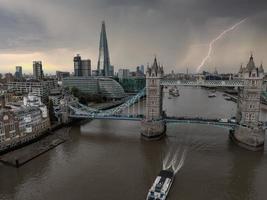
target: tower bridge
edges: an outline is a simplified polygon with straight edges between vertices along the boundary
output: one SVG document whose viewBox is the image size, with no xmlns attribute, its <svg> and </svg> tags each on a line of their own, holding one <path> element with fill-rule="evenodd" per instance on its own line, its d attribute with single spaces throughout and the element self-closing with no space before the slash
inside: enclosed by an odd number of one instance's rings
<svg viewBox="0 0 267 200">
<path fill-rule="evenodd" d="M 118 120 L 122 120 L 141 121 L 141 135 L 145 138 L 153 140 L 158 139 L 164 136 L 166 131 L 166 123 L 201 124 L 205 124 L 222 127 L 230 129 L 230 137 L 241 146 L 251 150 L 257 150 L 263 148 L 264 143 L 265 131 L 260 121 L 259 123 L 260 103 L 260 99 L 264 73 L 262 65 L 260 67 L 256 67 L 252 56 L 251 56 L 247 65 L 245 68 L 241 67 L 239 73 L 239 79 L 231 80 L 200 80 L 192 81 L 172 80 L 164 79 L 164 72 L 163 67 L 158 65 L 156 58 L 155 59 L 153 65 L 147 69 L 146 76 L 146 87 L 137 94 L 121 105 L 112 109 L 102 110 L 93 109 L 78 103 L 77 102 L 67 105 L 68 109 L 64 108 L 70 118 L 88 118 L 95 119 Z M 234 87 L 238 88 L 238 96 L 236 117 L 237 121 L 236 123 L 226 122 L 222 122 L 218 119 L 193 118 L 183 117 L 174 117 L 166 116 L 163 110 L 163 86 L 194 86 L 217 87 Z M 138 114 L 138 110 L 140 101 L 146 94 L 146 99 L 145 114 Z M 129 111 L 130 107 L 137 103 L 137 112 L 130 113 Z M 122 113 L 128 110 L 128 113 Z"/>
</svg>

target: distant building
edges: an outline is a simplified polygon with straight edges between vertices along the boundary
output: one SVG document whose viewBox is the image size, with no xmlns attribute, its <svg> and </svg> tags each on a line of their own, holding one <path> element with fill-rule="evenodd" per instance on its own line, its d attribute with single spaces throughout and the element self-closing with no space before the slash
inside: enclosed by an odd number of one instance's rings
<svg viewBox="0 0 267 200">
<path fill-rule="evenodd" d="M 144 65 L 139 65 L 141 66 L 137 66 L 136 69 L 136 75 L 139 76 L 144 76 L 145 72 L 145 70 Z"/>
<path fill-rule="evenodd" d="M 140 77 L 145 77 L 144 73 L 142 72 L 144 71 L 142 71 L 140 66 L 137 66 L 136 71 L 136 72 L 135 76 Z"/>
<path fill-rule="evenodd" d="M 145 73 L 145 69 L 144 65 L 142 65 L 140 66 L 140 70 L 144 75 Z"/>
<path fill-rule="evenodd" d="M 78 53 L 74 58 L 74 75 L 77 76 L 91 76 L 91 61 L 90 59 L 82 60 L 80 55 Z"/>
<path fill-rule="evenodd" d="M 9 82 L 7 85 L 7 87 L 8 91 L 18 93 L 24 95 L 22 94 L 27 94 L 31 92 L 34 95 L 40 97 L 43 103 L 47 103 L 50 90 L 56 88 L 57 86 L 56 80 L 42 80 L 44 81 L 38 80 L 26 80 L 28 81 L 23 81 Z"/>
<path fill-rule="evenodd" d="M 132 93 L 136 93 L 143 89 L 146 85 L 146 81 L 145 77 L 129 77 L 127 78 L 119 79 L 119 82 L 125 91 L 125 92 Z"/>
<path fill-rule="evenodd" d="M 111 75 L 112 71 L 110 68 L 110 61 L 108 45 L 107 38 L 106 30 L 105 26 L 105 22 L 103 20 L 102 24 L 100 37 L 99 50 L 99 55 L 97 67 L 98 75 L 101 76 L 113 76 L 114 72 Z"/>
<path fill-rule="evenodd" d="M 92 76 L 98 76 L 98 70 L 92 70 Z"/>
<path fill-rule="evenodd" d="M 56 71 L 56 74 L 57 80 L 61 81 L 62 79 L 70 76 L 70 72 L 68 72 Z"/>
<path fill-rule="evenodd" d="M 23 77 L 22 72 L 22 67 L 20 66 L 16 66 L 15 78 L 17 79 L 21 79 Z"/>
<path fill-rule="evenodd" d="M 91 60 L 89 59 L 85 59 L 87 60 L 82 60 L 82 76 L 91 76 Z"/>
<path fill-rule="evenodd" d="M 120 99 L 124 97 L 125 97 L 125 93 L 123 89 L 119 83 L 114 80 L 110 78 L 98 77 L 71 77 L 67 78 L 64 78 L 62 83 L 64 88 L 71 88 L 75 87 L 75 88 L 79 89 L 79 91 L 85 94 L 91 95 L 100 94 L 107 99 Z"/>
<path fill-rule="evenodd" d="M 136 68 L 136 72 L 140 72 L 140 66 L 137 66 Z"/>
<path fill-rule="evenodd" d="M 126 96 L 125 92 L 123 88 L 118 82 L 113 79 L 109 78 L 99 78 L 98 81 L 99 88 L 99 92 L 104 98 L 109 99 L 121 99 L 125 97 Z"/>
<path fill-rule="evenodd" d="M 118 70 L 118 74 L 117 76 L 119 80 L 119 82 L 125 91 L 126 92 L 131 93 L 135 93 L 139 91 L 145 87 L 146 81 L 145 77 L 141 70 L 141 66 L 137 66 L 136 71 L 132 72 L 131 73 L 129 69 L 120 69 Z"/>
<path fill-rule="evenodd" d="M 33 75 L 34 79 L 38 80 L 42 80 L 44 77 L 43 69 L 42 66 L 42 62 L 40 61 L 33 61 Z"/>
<path fill-rule="evenodd" d="M 98 79 L 95 77 L 79 77 L 76 76 L 72 77 L 64 78 L 62 82 L 62 86 L 65 88 L 71 88 L 75 87 L 81 91 L 82 92 L 86 94 L 90 94 L 95 95 L 93 94 L 98 94 L 99 91 L 98 86 Z"/>
<path fill-rule="evenodd" d="M 54 89 L 50 90 L 49 99 L 50 100 L 52 101 L 54 106 L 56 106 L 60 105 L 60 102 L 63 97 L 62 90 L 59 88 Z"/>
<path fill-rule="evenodd" d="M 113 77 L 114 75 L 114 66 L 112 65 L 110 65 L 109 74 L 109 76 Z"/>
<path fill-rule="evenodd" d="M 14 76 L 10 73 L 6 73 L 5 76 L 5 80 L 7 83 L 13 81 L 14 81 Z"/>
<path fill-rule="evenodd" d="M 129 78 L 130 74 L 130 70 L 128 69 L 119 69 L 118 72 L 118 76 L 119 80 L 124 79 L 125 79 Z"/>
<path fill-rule="evenodd" d="M 79 54 L 77 54 L 74 58 L 73 60 L 74 64 L 74 76 L 82 76 L 81 67 L 81 58 Z"/>
</svg>

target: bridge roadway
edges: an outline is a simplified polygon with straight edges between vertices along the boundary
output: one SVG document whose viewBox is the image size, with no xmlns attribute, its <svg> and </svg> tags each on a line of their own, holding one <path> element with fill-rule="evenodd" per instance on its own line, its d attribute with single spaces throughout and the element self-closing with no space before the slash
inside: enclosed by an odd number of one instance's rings
<svg viewBox="0 0 267 200">
<path fill-rule="evenodd" d="M 213 87 L 244 87 L 244 83 L 243 81 L 238 79 L 232 80 L 198 80 L 194 81 L 186 80 L 178 80 L 164 79 L 162 80 L 161 81 L 161 85 L 164 86 L 196 86 Z"/>
<path fill-rule="evenodd" d="M 220 119 L 214 119 L 202 118 L 178 117 L 165 117 L 164 119 L 166 123 L 170 123 L 189 124 L 200 124 L 217 126 L 227 128 L 231 128 L 231 129 L 237 126 L 240 126 L 236 123 L 230 122 L 221 122 Z M 141 121 L 144 119 L 144 115 L 121 115 L 123 114 L 117 115 L 100 115 L 82 114 L 76 115 L 78 114 L 73 114 L 68 117 L 74 118 L 87 119 L 85 118 L 92 119 L 98 119 L 113 120 L 117 120 L 136 121 Z"/>
</svg>

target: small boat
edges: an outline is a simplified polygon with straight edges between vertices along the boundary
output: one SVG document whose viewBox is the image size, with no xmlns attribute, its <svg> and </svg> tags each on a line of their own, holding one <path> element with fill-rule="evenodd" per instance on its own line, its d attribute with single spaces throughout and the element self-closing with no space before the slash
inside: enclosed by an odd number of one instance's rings
<svg viewBox="0 0 267 200">
<path fill-rule="evenodd" d="M 215 93 L 211 93 L 207 96 L 210 98 L 212 98 L 216 97 L 216 94 Z"/>
<path fill-rule="evenodd" d="M 172 170 L 168 169 L 169 170 L 161 170 L 159 174 L 156 178 L 153 184 L 148 193 L 146 200 L 166 200 L 167 196 L 173 182 L 175 174 L 174 173 Z"/>
<path fill-rule="evenodd" d="M 232 100 L 231 99 L 231 97 L 227 96 L 225 96 L 224 99 L 228 101 Z"/>
<path fill-rule="evenodd" d="M 176 87 L 172 87 L 174 88 L 169 89 L 169 95 L 171 95 L 175 97 L 176 97 L 180 96 L 179 91 Z"/>
</svg>

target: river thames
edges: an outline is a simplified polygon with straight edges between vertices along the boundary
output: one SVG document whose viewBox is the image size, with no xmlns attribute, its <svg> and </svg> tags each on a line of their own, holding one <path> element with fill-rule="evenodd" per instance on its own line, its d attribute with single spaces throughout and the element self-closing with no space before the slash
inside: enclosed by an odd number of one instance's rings
<svg viewBox="0 0 267 200">
<path fill-rule="evenodd" d="M 238 147 L 230 141 L 227 129 L 203 125 L 187 125 L 169 124 L 167 128 L 167 137 L 159 141 L 150 142 L 140 139 L 140 122 L 95 120 L 81 125 L 77 124 L 72 127 L 70 134 L 70 140 L 19 168 L 14 168 L 0 164 L 0 200 L 15 200 L 56 200 L 60 199 L 69 200 L 102 200 L 107 199 L 126 200 L 144 200 L 155 178 L 161 169 L 166 155 L 171 152 L 179 152 L 174 156 L 178 164 L 183 158 L 184 162 L 176 176 L 168 197 L 169 200 L 194 200 L 198 199 L 215 200 L 265 200 L 267 195 L 266 185 L 267 175 L 267 146 L 263 152 L 251 152 Z M 169 116 L 200 116 L 212 118 L 229 118 L 235 115 L 237 105 L 233 102 L 224 100 L 222 94 L 217 92 L 217 98 L 208 98 L 209 91 L 199 88 L 180 88 L 180 97 L 169 99 L 167 93 L 164 98 L 164 108 Z M 266 113 L 262 112 L 262 117 L 266 118 Z M 186 152 L 183 157 L 180 152 Z M 144 108 L 144 100 L 141 107 Z"/>
</svg>

